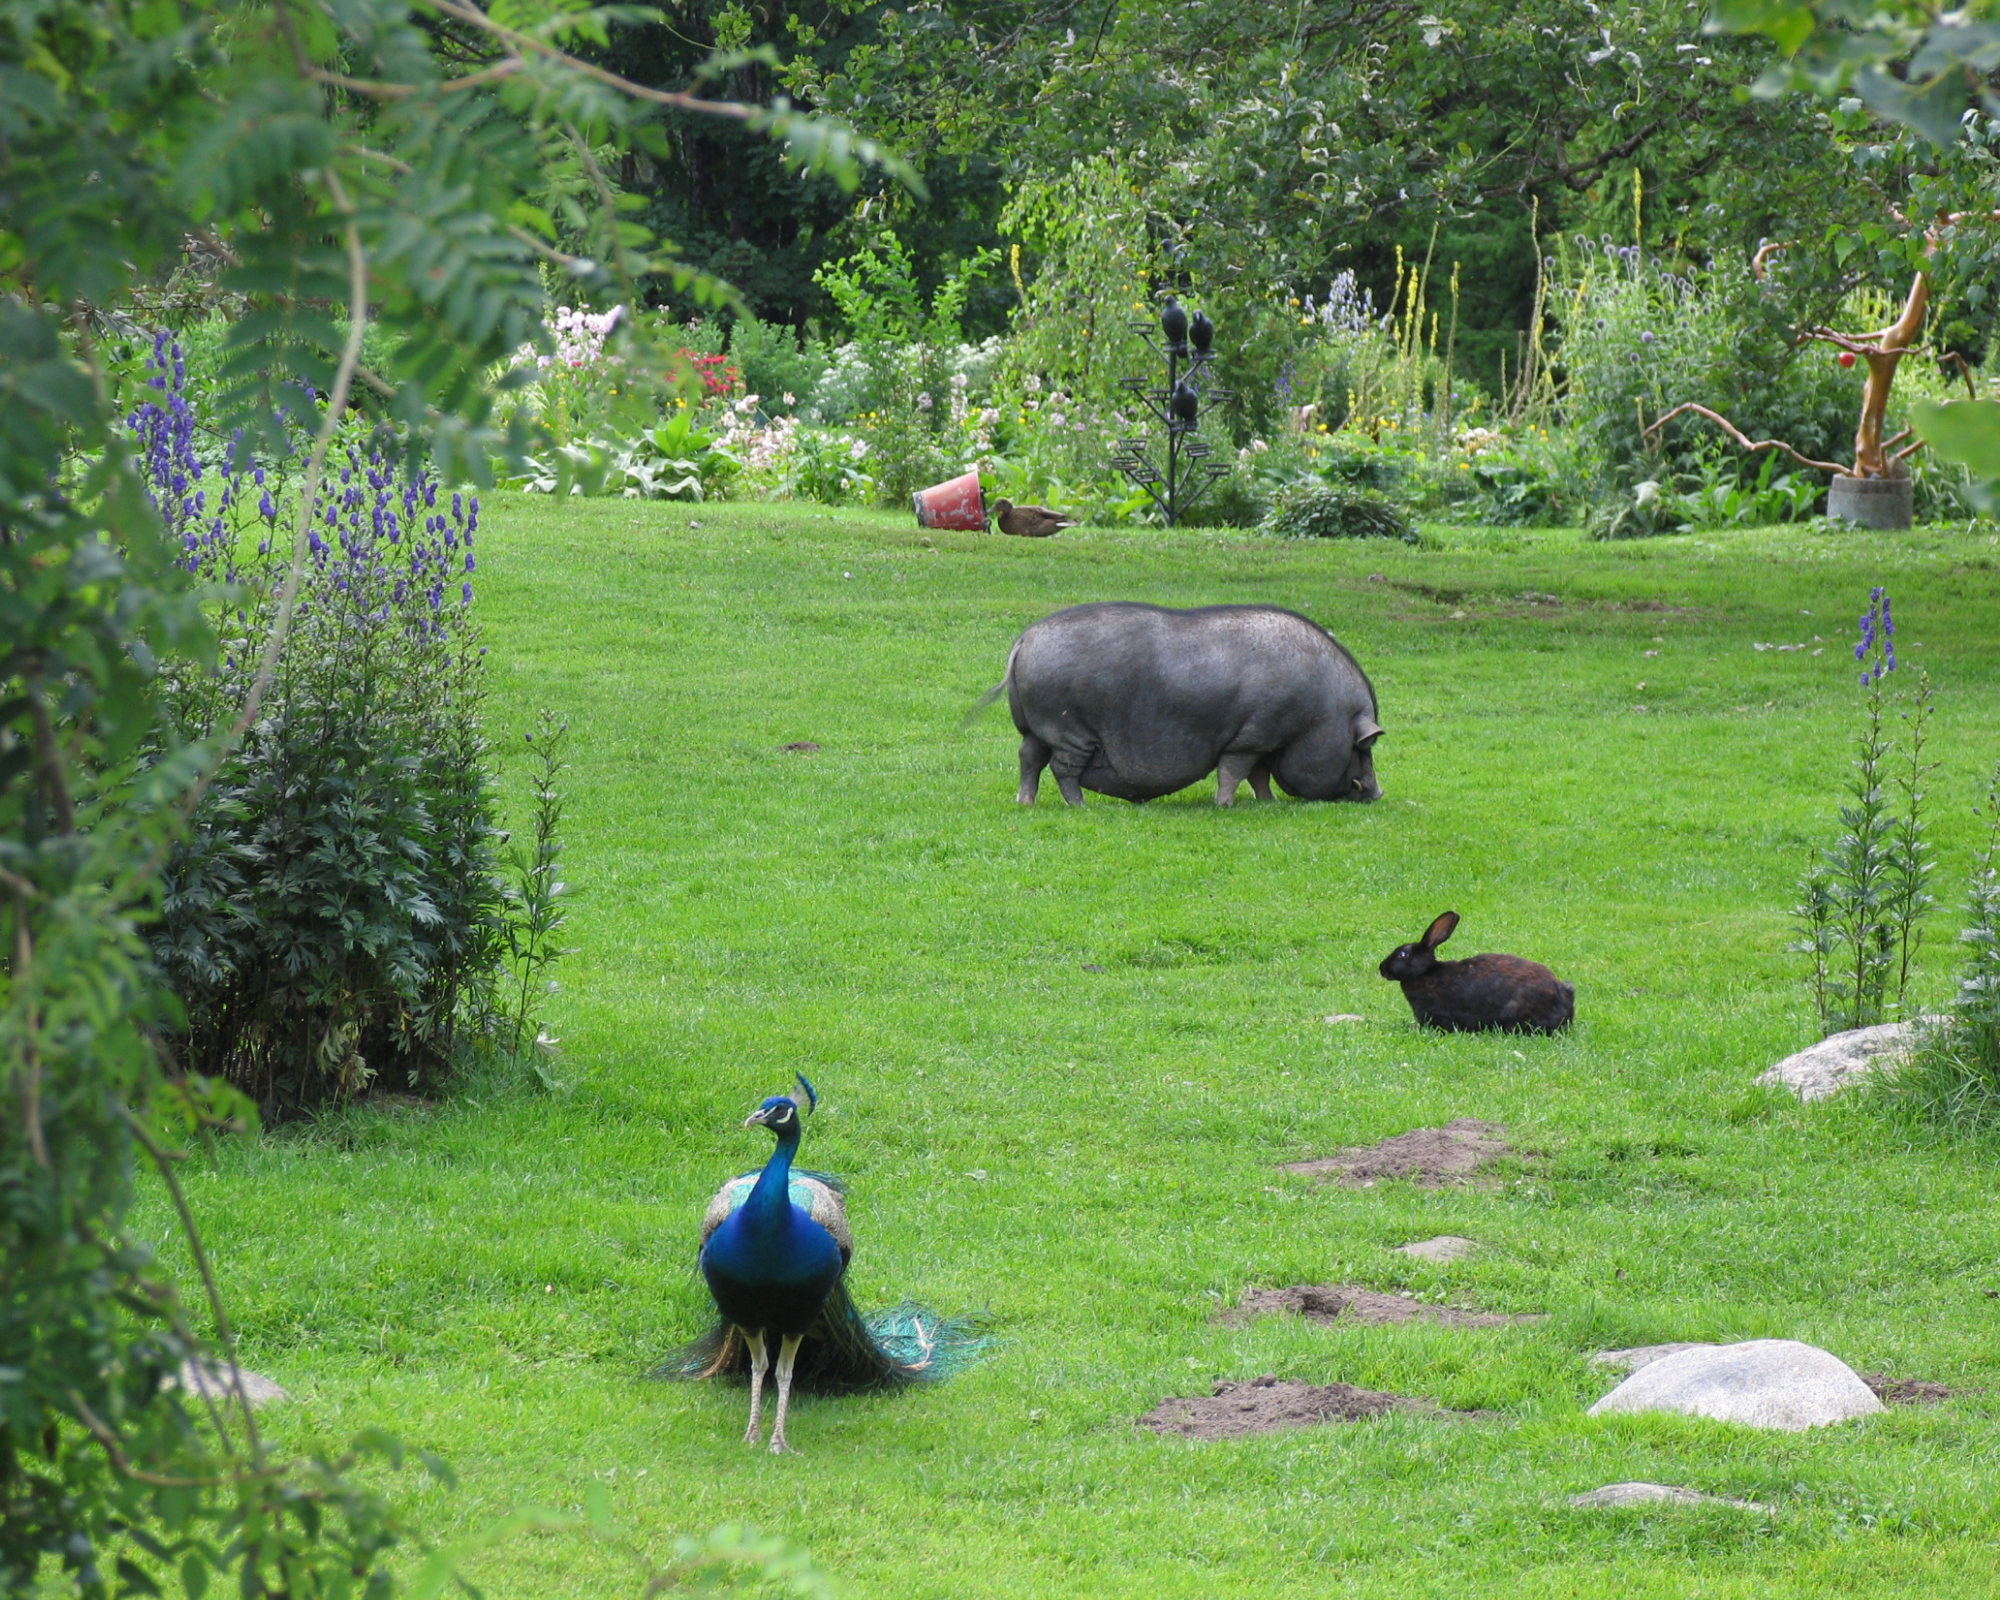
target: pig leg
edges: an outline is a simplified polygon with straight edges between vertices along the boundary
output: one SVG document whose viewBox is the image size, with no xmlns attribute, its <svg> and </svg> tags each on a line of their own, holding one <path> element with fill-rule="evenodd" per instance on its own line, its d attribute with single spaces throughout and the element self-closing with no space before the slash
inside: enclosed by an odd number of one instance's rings
<svg viewBox="0 0 2000 1600">
<path fill-rule="evenodd" d="M 1250 771 L 1247 779 L 1256 798 L 1267 802 L 1273 798 L 1270 780 L 1270 768 L 1264 759 L 1260 758 L 1257 763 Z"/>
<path fill-rule="evenodd" d="M 1023 736 L 1019 754 L 1020 782 L 1016 803 L 1032 806 L 1037 800 L 1041 772 L 1048 764 L 1053 753 L 1051 746 L 1031 733 Z"/>
<path fill-rule="evenodd" d="M 1053 753 L 1050 764 L 1063 799 L 1072 806 L 1084 805 L 1084 794 L 1080 778 L 1089 767 L 1096 752 L 1059 749 Z"/>
<path fill-rule="evenodd" d="M 1238 786 L 1248 778 L 1261 799 L 1268 797 L 1268 783 L 1260 780 L 1262 757 L 1254 752 L 1228 752 L 1223 755 L 1218 765 L 1218 782 L 1217 805 L 1223 807 L 1233 806 Z"/>
</svg>

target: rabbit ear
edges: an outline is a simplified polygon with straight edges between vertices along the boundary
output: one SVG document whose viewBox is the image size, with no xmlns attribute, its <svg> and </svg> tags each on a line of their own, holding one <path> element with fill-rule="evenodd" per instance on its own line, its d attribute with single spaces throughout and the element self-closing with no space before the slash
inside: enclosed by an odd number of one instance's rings
<svg viewBox="0 0 2000 1600">
<path fill-rule="evenodd" d="M 1450 938 L 1460 919 L 1456 912 L 1448 911 L 1438 917 L 1427 930 L 1421 942 L 1422 946 L 1427 949 L 1434 949 Z"/>
</svg>

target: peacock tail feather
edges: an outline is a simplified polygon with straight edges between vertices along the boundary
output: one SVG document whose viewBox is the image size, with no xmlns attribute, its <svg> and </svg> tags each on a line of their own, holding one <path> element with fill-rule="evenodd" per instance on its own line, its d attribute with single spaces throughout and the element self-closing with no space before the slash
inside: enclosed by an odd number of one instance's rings
<svg viewBox="0 0 2000 1600">
<path fill-rule="evenodd" d="M 976 1318 L 946 1318 L 909 1300 L 871 1317 L 864 1317 L 855 1306 L 844 1281 L 835 1286 L 813 1330 L 802 1346 L 793 1372 L 796 1386 L 819 1393 L 849 1392 L 940 1380 L 974 1363 L 992 1341 Z M 748 1376 L 750 1365 L 747 1343 L 738 1329 L 719 1319 L 714 1329 L 653 1369 L 651 1376 L 666 1379 L 704 1379 L 719 1376 Z"/>
</svg>

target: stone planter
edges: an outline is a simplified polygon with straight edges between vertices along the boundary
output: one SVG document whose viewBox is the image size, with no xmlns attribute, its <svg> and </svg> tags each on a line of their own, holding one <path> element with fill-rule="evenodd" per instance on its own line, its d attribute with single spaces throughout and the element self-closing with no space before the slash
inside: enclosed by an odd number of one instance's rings
<svg viewBox="0 0 2000 1600">
<path fill-rule="evenodd" d="M 1863 478 L 1840 473 L 1832 478 L 1827 501 L 1827 515 L 1864 527 L 1889 530 L 1910 528 L 1913 521 L 1913 485 L 1909 477 Z"/>
</svg>

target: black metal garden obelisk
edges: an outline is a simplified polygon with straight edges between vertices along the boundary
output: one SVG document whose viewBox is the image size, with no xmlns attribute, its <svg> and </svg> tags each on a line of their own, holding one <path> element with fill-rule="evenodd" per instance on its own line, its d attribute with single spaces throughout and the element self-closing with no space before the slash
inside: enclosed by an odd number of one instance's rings
<svg viewBox="0 0 2000 1600">
<path fill-rule="evenodd" d="M 1165 385 L 1154 386 L 1144 377 L 1125 377 L 1121 386 L 1146 404 L 1166 430 L 1166 463 L 1164 473 L 1152 463 L 1146 437 L 1124 438 L 1111 464 L 1145 489 L 1158 506 L 1167 526 L 1174 526 L 1214 482 L 1227 474 L 1227 466 L 1210 460 L 1211 446 L 1197 436 L 1201 407 L 1230 398 L 1229 392 L 1205 380 L 1213 365 L 1213 325 L 1199 310 L 1191 316 L 1170 293 L 1159 315 L 1157 331 L 1165 345 L 1156 340 L 1154 324 L 1142 320 L 1132 324 L 1165 365 Z"/>
</svg>

